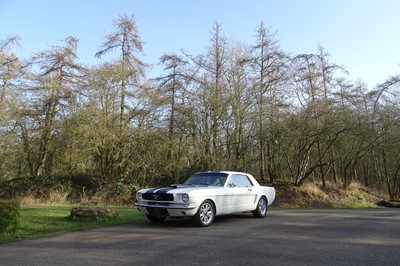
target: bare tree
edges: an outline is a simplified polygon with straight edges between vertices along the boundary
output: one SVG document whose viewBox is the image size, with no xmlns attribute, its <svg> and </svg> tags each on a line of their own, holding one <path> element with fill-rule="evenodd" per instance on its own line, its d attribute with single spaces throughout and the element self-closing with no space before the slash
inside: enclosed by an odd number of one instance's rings
<svg viewBox="0 0 400 266">
<path fill-rule="evenodd" d="M 221 125 L 223 121 L 227 106 L 227 100 L 223 95 L 227 89 L 226 80 L 226 65 L 229 58 L 226 38 L 223 34 L 221 25 L 215 21 L 210 41 L 210 45 L 207 50 L 207 54 L 194 57 L 188 56 L 199 70 L 193 78 L 196 82 L 199 104 L 198 108 L 204 108 L 199 112 L 202 122 L 202 132 L 201 136 L 204 148 L 205 168 L 216 168 L 222 160 L 218 159 L 222 157 L 224 152 L 221 131 Z"/>
<path fill-rule="evenodd" d="M 253 57 L 251 59 L 251 63 L 254 70 L 254 75 L 257 104 L 258 123 L 257 127 L 258 135 L 258 145 L 260 169 L 260 179 L 264 180 L 268 171 L 271 183 L 276 178 L 276 170 L 274 164 L 274 157 L 275 155 L 274 146 L 273 128 L 276 116 L 279 112 L 279 106 L 283 106 L 282 103 L 283 94 L 280 93 L 280 87 L 287 79 L 287 63 L 288 59 L 285 53 L 280 49 L 278 41 L 276 38 L 276 33 L 272 33 L 270 29 L 266 27 L 262 22 L 256 30 L 256 40 L 252 50 Z"/>
<path fill-rule="evenodd" d="M 378 178 L 384 182 L 388 193 L 391 199 L 397 199 L 400 195 L 400 155 L 399 151 L 400 147 L 400 140 L 399 136 L 400 124 L 398 118 L 398 114 L 400 110 L 399 100 L 400 94 L 400 75 L 389 77 L 384 83 L 380 84 L 373 90 L 369 94 L 373 102 L 373 108 L 372 123 L 377 145 L 376 146 L 373 158 L 375 168 Z"/>
<path fill-rule="evenodd" d="M 20 61 L 18 57 L 13 53 L 9 51 L 11 46 L 18 43 L 20 39 L 17 35 L 6 39 L 5 41 L 0 41 L 0 83 L 1 87 L 0 96 L 0 111 L 3 109 L 3 105 L 6 95 L 7 90 L 12 80 L 18 78 L 18 72 L 20 68 Z"/>
<path fill-rule="evenodd" d="M 225 66 L 227 59 L 227 40 L 223 34 L 221 25 L 215 21 L 214 25 L 207 57 L 209 61 L 205 64 L 202 65 L 207 74 L 206 75 L 211 77 L 210 79 L 206 79 L 209 83 L 204 85 L 207 87 L 211 86 L 211 98 L 209 98 L 210 104 L 210 108 L 211 122 L 210 126 L 211 146 L 211 155 L 219 156 L 220 154 L 218 150 L 221 146 L 220 127 L 222 116 L 226 106 L 224 105 L 223 92 L 225 88 L 223 78 L 224 78 Z"/>
<path fill-rule="evenodd" d="M 36 54 L 32 59 L 33 63 L 39 68 L 39 73 L 34 76 L 36 83 L 32 89 L 32 93 L 40 95 L 37 108 L 40 126 L 40 134 L 39 147 L 35 171 L 35 175 L 41 175 L 44 173 L 49 154 L 53 133 L 57 126 L 56 122 L 57 115 L 62 115 L 62 109 L 68 108 L 70 101 L 74 99 L 74 88 L 81 76 L 79 72 L 83 69 L 75 61 L 77 57 L 76 53 L 78 40 L 72 36 L 65 39 L 65 46 L 55 46 L 53 49 Z"/>
<path fill-rule="evenodd" d="M 12 47 L 19 44 L 20 37 L 16 36 L 13 36 L 0 41 L 0 179 L 8 177 L 13 177 L 17 171 L 20 151 L 15 153 L 13 151 L 18 148 L 17 142 L 13 138 L 15 131 L 14 125 L 15 113 L 15 108 L 17 105 L 17 87 L 22 74 L 21 71 L 21 64 L 20 60 L 12 51 Z"/>
<path fill-rule="evenodd" d="M 137 106 L 141 104 L 138 94 L 139 94 L 138 89 L 140 86 L 140 80 L 145 74 L 146 66 L 138 56 L 138 54 L 143 53 L 143 41 L 141 40 L 134 16 L 122 15 L 113 23 L 116 31 L 106 36 L 106 40 L 96 54 L 96 57 L 101 57 L 113 51 L 118 51 L 119 58 L 113 63 L 119 66 L 121 74 L 120 76 L 119 93 L 120 101 L 119 105 L 120 110 L 119 115 L 119 134 L 118 167 L 118 175 L 124 171 L 123 157 L 125 156 L 124 151 L 124 143 L 127 137 L 126 128 L 128 124 L 134 115 L 135 111 L 133 106 Z M 128 96 L 130 100 L 127 99 Z"/>
<path fill-rule="evenodd" d="M 323 169 L 329 166 L 328 155 L 333 153 L 328 152 L 332 146 L 339 138 L 353 126 L 347 124 L 341 123 L 341 117 L 338 117 L 338 113 L 335 109 L 335 102 L 332 96 L 336 89 L 335 76 L 344 70 L 339 66 L 329 62 L 329 54 L 325 52 L 323 48 L 319 45 L 317 54 L 301 54 L 293 58 L 292 64 L 294 71 L 294 87 L 297 94 L 297 100 L 301 107 L 301 116 L 305 116 L 305 122 L 308 124 L 303 133 L 302 142 L 299 142 L 298 151 L 302 154 L 297 156 L 297 160 L 301 160 L 297 163 L 296 179 L 295 184 L 302 184 L 312 173 L 316 174 L 318 169 L 319 176 L 322 182 L 322 186 L 326 187 L 326 178 L 327 172 Z"/>
<path fill-rule="evenodd" d="M 231 59 L 228 63 L 226 76 L 229 88 L 227 96 L 229 104 L 227 110 L 227 121 L 223 126 L 227 140 L 226 149 L 227 147 L 228 165 L 229 169 L 235 169 L 245 171 L 249 171 L 253 169 L 253 159 L 252 149 L 254 134 L 253 130 L 254 126 L 252 117 L 255 109 L 254 94 L 251 79 L 249 79 L 251 70 L 249 62 L 249 58 L 251 58 L 251 52 L 249 47 L 239 43 L 233 47 Z"/>
<path fill-rule="evenodd" d="M 158 83 L 159 81 L 159 85 L 169 96 L 168 104 L 170 105 L 170 112 L 168 130 L 169 135 L 169 139 L 172 143 L 175 127 L 175 122 L 178 102 L 177 102 L 179 95 L 178 96 L 179 91 L 182 91 L 185 85 L 185 80 L 187 75 L 184 72 L 184 66 L 189 63 L 179 56 L 175 54 L 164 54 L 160 59 L 160 64 L 164 64 L 164 71 L 170 71 L 166 75 L 155 79 Z"/>
</svg>

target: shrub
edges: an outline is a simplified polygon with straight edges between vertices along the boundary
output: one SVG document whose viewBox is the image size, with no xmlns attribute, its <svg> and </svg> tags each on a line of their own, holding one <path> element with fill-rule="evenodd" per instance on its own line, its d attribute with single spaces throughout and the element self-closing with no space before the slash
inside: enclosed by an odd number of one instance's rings
<svg viewBox="0 0 400 266">
<path fill-rule="evenodd" d="M 0 200 L 0 234 L 4 233 L 5 232 L 12 232 L 14 235 L 18 228 L 20 220 L 20 205 L 18 201 L 14 200 Z"/>
</svg>

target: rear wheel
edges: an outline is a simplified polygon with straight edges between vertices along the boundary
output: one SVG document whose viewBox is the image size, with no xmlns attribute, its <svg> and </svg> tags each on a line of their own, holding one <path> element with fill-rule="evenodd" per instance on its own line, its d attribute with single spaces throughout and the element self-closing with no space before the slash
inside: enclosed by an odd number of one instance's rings
<svg viewBox="0 0 400 266">
<path fill-rule="evenodd" d="M 196 226 L 205 227 L 210 225 L 213 221 L 215 217 L 215 212 L 214 207 L 211 201 L 207 200 L 205 200 L 200 206 L 196 214 L 193 218 L 193 221 Z"/>
<path fill-rule="evenodd" d="M 254 217 L 259 218 L 264 218 L 266 216 L 267 212 L 267 201 L 265 197 L 264 196 L 260 198 L 258 204 L 257 203 L 257 208 L 252 212 Z"/>
<path fill-rule="evenodd" d="M 163 222 L 166 218 L 165 216 L 157 216 L 146 214 L 147 219 L 152 222 L 155 223 L 159 223 Z"/>
</svg>

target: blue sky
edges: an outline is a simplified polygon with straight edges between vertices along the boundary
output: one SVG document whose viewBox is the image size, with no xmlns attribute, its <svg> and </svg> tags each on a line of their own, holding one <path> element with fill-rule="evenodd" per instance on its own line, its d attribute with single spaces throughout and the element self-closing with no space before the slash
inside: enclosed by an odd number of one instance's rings
<svg viewBox="0 0 400 266">
<path fill-rule="evenodd" d="M 21 47 L 15 47 L 14 52 L 25 59 L 37 52 L 49 49 L 54 45 L 62 45 L 62 40 L 71 35 L 80 39 L 78 53 L 81 62 L 89 65 L 100 63 L 94 56 L 105 39 L 105 35 L 113 31 L 113 22 L 121 14 L 133 14 L 136 18 L 138 28 L 145 43 L 145 54 L 144 61 L 150 64 L 157 63 L 159 57 L 168 52 L 179 52 L 184 49 L 193 54 L 203 53 L 209 41 L 214 20 L 219 22 L 226 37 L 238 41 L 250 44 L 254 41 L 255 30 L 262 21 L 275 32 L 284 51 L 295 53 L 316 53 L 318 44 L 331 54 L 331 61 L 344 66 L 348 70 L 353 81 L 360 79 L 367 83 L 370 88 L 385 81 L 390 75 L 400 74 L 400 1 L 396 0 L 196 0 L 24 0 L 0 0 L 0 41 L 12 35 L 18 35 L 22 38 Z"/>
</svg>

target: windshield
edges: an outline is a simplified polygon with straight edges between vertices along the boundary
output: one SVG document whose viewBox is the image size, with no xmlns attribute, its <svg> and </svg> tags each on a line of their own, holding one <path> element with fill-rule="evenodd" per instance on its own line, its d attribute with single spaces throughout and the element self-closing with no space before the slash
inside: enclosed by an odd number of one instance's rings
<svg viewBox="0 0 400 266">
<path fill-rule="evenodd" d="M 207 173 L 209 172 L 201 172 L 191 175 L 184 183 L 185 185 L 189 185 L 208 186 L 216 186 L 223 187 L 225 183 L 228 176 L 228 174 L 224 173 L 219 173 L 213 172 Z"/>
</svg>

